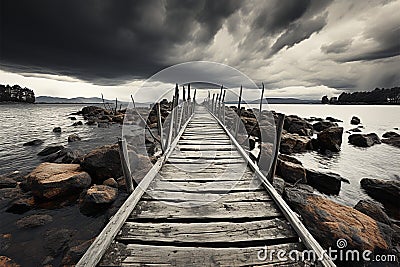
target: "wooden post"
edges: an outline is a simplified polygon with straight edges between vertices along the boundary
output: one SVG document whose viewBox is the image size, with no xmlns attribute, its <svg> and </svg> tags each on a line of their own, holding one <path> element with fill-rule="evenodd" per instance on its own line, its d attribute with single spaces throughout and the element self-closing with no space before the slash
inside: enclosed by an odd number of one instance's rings
<svg viewBox="0 0 400 267">
<path fill-rule="evenodd" d="M 194 113 L 196 104 L 196 97 L 197 89 L 195 89 L 193 99 L 193 106 L 192 113 Z"/>
<path fill-rule="evenodd" d="M 107 111 L 107 109 L 104 99 L 103 94 L 101 94 L 102 100 L 104 106 L 104 110 L 105 108 Z"/>
<path fill-rule="evenodd" d="M 116 97 L 115 107 L 115 111 L 114 113 L 116 116 L 117 113 L 118 101 Z"/>
<path fill-rule="evenodd" d="M 222 122 L 225 126 L 225 100 L 226 90 L 224 90 L 222 100 Z"/>
<path fill-rule="evenodd" d="M 215 98 L 215 94 L 214 92 L 212 99 L 211 107 L 211 111 L 214 115 L 214 106 Z"/>
<path fill-rule="evenodd" d="M 276 126 L 276 132 L 275 149 L 271 166 L 270 172 L 269 172 L 267 177 L 268 181 L 272 184 L 275 175 L 277 162 L 279 153 L 281 136 L 284 122 L 285 116 L 284 114 L 278 113 L 278 120 Z"/>
<path fill-rule="evenodd" d="M 164 153 L 165 149 L 164 151 L 163 133 L 163 127 L 162 123 L 161 114 L 160 103 L 156 103 L 157 122 L 158 133 L 160 140 L 160 144 L 162 152 Z"/>
<path fill-rule="evenodd" d="M 173 137 L 173 128 L 175 113 L 174 105 L 175 101 L 175 97 L 174 95 L 171 104 L 171 115 L 170 113 L 171 118 L 169 127 L 168 131 L 169 131 L 166 144 L 166 150 L 170 147 Z"/>
<path fill-rule="evenodd" d="M 177 107 L 179 103 L 179 89 L 178 84 L 176 84 L 175 91 L 175 95 L 174 112 L 174 123 L 177 123 L 178 119 L 178 112 Z M 174 124 L 173 126 L 172 124 L 173 128 L 173 136 L 175 137 L 178 132 Z M 174 139 L 173 137 L 171 141 Z"/>
<path fill-rule="evenodd" d="M 218 104 L 219 94 L 216 94 L 216 97 L 214 105 L 214 113 L 218 118 L 218 109 L 217 111 Z"/>
<path fill-rule="evenodd" d="M 264 92 L 265 88 L 264 87 L 264 83 L 262 83 L 262 89 L 260 101 L 259 112 L 259 119 L 261 120 L 262 109 L 263 101 Z"/>
<path fill-rule="evenodd" d="M 124 150 L 126 147 L 125 141 L 121 139 L 118 140 L 120 158 L 122 167 L 123 173 L 125 179 L 126 187 L 127 191 L 129 194 L 133 192 L 134 188 L 132 176 L 128 165 L 125 157 Z M 137 186 L 136 183 L 135 186 Z"/>
<path fill-rule="evenodd" d="M 241 85 L 240 89 L 238 105 L 237 117 L 235 131 L 235 138 L 237 138 L 239 127 L 239 125 L 241 121 L 241 105 L 242 93 L 243 89 Z"/>
</svg>

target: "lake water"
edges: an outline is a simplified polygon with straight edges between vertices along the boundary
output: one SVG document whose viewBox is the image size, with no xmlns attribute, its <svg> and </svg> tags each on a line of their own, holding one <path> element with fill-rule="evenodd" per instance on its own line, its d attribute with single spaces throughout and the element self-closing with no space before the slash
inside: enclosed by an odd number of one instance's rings
<svg viewBox="0 0 400 267">
<path fill-rule="evenodd" d="M 48 145 L 60 144 L 66 147 L 77 148 L 87 152 L 96 147 L 106 144 L 115 143 L 121 135 L 121 125 L 113 125 L 109 128 L 102 128 L 84 125 L 75 127 L 70 125 L 74 122 L 69 117 L 71 113 L 82 109 L 83 105 L 50 105 L 38 104 L 34 105 L 16 104 L 14 105 L 0 105 L 0 174 L 16 171 L 28 172 L 42 162 L 36 154 Z M 399 149 L 385 144 L 376 145 L 369 148 L 357 148 L 348 144 L 347 140 L 349 134 L 345 133 L 343 137 L 342 150 L 330 157 L 314 152 L 309 152 L 295 155 L 306 167 L 329 170 L 338 173 L 349 180 L 350 184 L 343 183 L 341 193 L 337 196 L 328 196 L 339 202 L 353 206 L 359 200 L 367 197 L 360 188 L 359 180 L 365 177 L 385 179 L 400 179 L 395 175 L 400 175 L 400 156 Z M 46 254 L 42 244 L 42 238 L 48 229 L 57 228 L 67 228 L 75 231 L 74 240 L 87 240 L 96 236 L 102 228 L 105 217 L 92 218 L 80 214 L 78 204 L 68 207 L 47 211 L 53 218 L 53 222 L 48 225 L 33 229 L 25 230 L 18 229 L 15 224 L 16 220 L 29 215 L 41 213 L 41 210 L 33 210 L 21 215 L 9 213 L 3 213 L 0 222 L 0 234 L 6 233 L 11 234 L 13 242 L 6 254 L 24 266 L 40 266 Z M 294 114 L 304 117 L 321 117 L 331 116 L 345 121 L 339 124 L 347 130 L 355 127 L 349 124 L 351 117 L 355 115 L 361 118 L 364 133 L 375 132 L 380 136 L 387 131 L 392 131 L 394 127 L 400 127 L 400 106 L 340 106 L 318 105 L 270 105 L 270 109 L 287 114 Z M 45 143 L 36 147 L 24 147 L 23 143 L 34 139 L 43 139 Z M 68 144 L 67 136 L 75 132 L 82 137 L 82 141 Z M 63 132 L 58 134 L 52 132 L 53 127 L 61 127 Z M 58 265 L 62 259 L 58 257 L 53 261 Z M 83 117 L 74 115 L 79 120 L 83 121 Z"/>
<path fill-rule="evenodd" d="M 316 152 L 301 153 L 293 155 L 297 158 L 307 167 L 317 169 L 327 170 L 335 172 L 348 179 L 351 184 L 342 183 L 342 188 L 339 196 L 331 197 L 340 202 L 349 205 L 354 205 L 361 199 L 369 197 L 360 188 L 360 180 L 367 177 L 392 180 L 399 179 L 400 171 L 400 149 L 383 143 L 367 148 L 361 148 L 348 144 L 348 133 L 344 133 L 341 151 L 329 157 Z M 363 126 L 362 133 L 376 133 L 380 138 L 386 131 L 393 131 L 400 133 L 396 128 L 400 128 L 400 106 L 354 105 L 303 105 L 271 104 L 269 109 L 288 114 L 294 114 L 306 118 L 311 116 L 324 118 L 330 116 L 344 121 L 338 125 L 344 127 L 344 131 L 357 127 L 350 124 L 350 120 L 354 115 L 360 118 Z"/>
<path fill-rule="evenodd" d="M 69 118 L 71 113 L 82 109 L 86 105 L 54 105 L 38 104 L 34 105 L 18 104 L 11 105 L 0 105 L 1 114 L 0 119 L 0 175 L 16 170 L 28 172 L 40 163 L 40 159 L 36 154 L 45 147 L 52 144 L 59 144 L 73 148 L 78 148 L 86 152 L 96 147 L 106 144 L 115 143 L 121 135 L 121 125 L 114 125 L 109 128 L 99 128 L 95 126 L 71 126 L 74 121 Z M 400 174 L 400 154 L 398 148 L 385 144 L 376 145 L 369 148 L 358 148 L 348 144 L 348 133 L 344 133 L 341 151 L 329 157 L 316 152 L 309 152 L 295 155 L 307 167 L 328 170 L 335 172 L 350 180 L 350 184 L 343 183 L 342 189 L 339 195 L 334 197 L 338 201 L 353 206 L 359 199 L 367 197 L 360 188 L 359 181 L 365 177 L 385 179 L 400 179 L 395 176 Z M 379 136 L 388 131 L 395 131 L 394 127 L 400 127 L 400 106 L 336 105 L 307 105 L 273 104 L 268 107 L 273 110 L 287 114 L 294 114 L 306 118 L 311 116 L 324 118 L 328 116 L 332 116 L 343 121 L 339 126 L 343 126 L 346 131 L 355 127 L 349 123 L 353 114 L 359 117 L 364 127 L 363 133 L 375 132 Z M 25 147 L 21 144 L 34 139 L 43 139 L 45 143 L 36 147 Z M 67 136 L 75 132 L 82 138 L 82 142 L 72 143 L 67 143 Z M 62 133 L 53 133 L 52 129 L 58 126 L 62 128 Z M 83 117 L 74 115 L 77 119 L 83 121 Z"/>
</svg>

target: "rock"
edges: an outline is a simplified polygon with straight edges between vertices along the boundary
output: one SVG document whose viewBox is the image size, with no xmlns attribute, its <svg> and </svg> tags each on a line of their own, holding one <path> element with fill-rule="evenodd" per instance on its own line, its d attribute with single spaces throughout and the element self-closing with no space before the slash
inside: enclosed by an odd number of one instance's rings
<svg viewBox="0 0 400 267">
<path fill-rule="evenodd" d="M 87 214 L 91 214 L 96 213 L 100 211 L 105 211 L 103 210 L 115 201 L 118 195 L 118 189 L 116 188 L 105 185 L 94 185 L 89 188 L 84 196 L 80 201 L 80 209 L 82 213 Z"/>
<path fill-rule="evenodd" d="M 345 132 L 348 132 L 346 133 L 357 132 L 361 132 L 363 131 L 359 128 L 354 128 L 352 129 L 351 129 Z"/>
<path fill-rule="evenodd" d="M 279 154 L 278 157 L 279 160 L 284 161 L 293 162 L 291 163 L 302 165 L 302 162 L 297 159 L 294 157 L 283 154 Z"/>
<path fill-rule="evenodd" d="M 108 122 L 98 122 L 98 127 L 101 128 L 109 128 L 110 127 L 110 123 Z"/>
<path fill-rule="evenodd" d="M 68 195 L 75 194 L 80 192 L 91 184 L 91 178 L 88 173 L 81 170 L 79 164 L 66 164 L 46 163 L 42 163 L 26 177 L 27 181 L 31 188 L 32 194 L 36 197 L 44 199 L 53 199 Z"/>
<path fill-rule="evenodd" d="M 80 141 L 81 139 L 78 134 L 72 134 L 68 136 L 68 142 L 73 142 Z"/>
<path fill-rule="evenodd" d="M 80 163 L 80 160 L 83 155 L 82 151 L 68 148 L 65 148 L 56 153 L 54 153 L 42 159 L 42 160 L 46 162 L 61 163 Z"/>
<path fill-rule="evenodd" d="M 62 130 L 61 127 L 55 127 L 54 129 L 53 127 L 53 132 L 57 133 L 61 133 Z"/>
<path fill-rule="evenodd" d="M 400 137 L 400 134 L 397 133 L 392 131 L 390 131 L 385 133 L 381 136 L 384 138 L 399 137 Z"/>
<path fill-rule="evenodd" d="M 339 194 L 341 188 L 341 184 L 342 178 L 338 174 L 330 172 L 322 172 L 314 170 L 308 169 L 306 171 L 306 176 L 308 184 L 310 185 L 319 191 L 326 194 L 332 194 L 336 195 Z"/>
<path fill-rule="evenodd" d="M 392 246 L 391 241 L 393 234 L 393 230 L 388 226 L 379 222 L 351 207 L 342 205 L 321 196 L 314 195 L 297 188 L 285 188 L 285 198 L 288 203 L 296 212 L 300 214 L 304 224 L 325 250 L 329 247 L 336 249 L 338 239 L 345 239 L 347 243 L 346 249 L 355 249 L 360 251 L 369 250 L 376 252 L 388 252 Z"/>
<path fill-rule="evenodd" d="M 376 179 L 368 178 L 363 178 L 360 182 L 362 188 L 366 191 L 368 195 L 377 200 L 384 203 L 386 202 L 391 203 L 398 203 L 400 196 L 400 181 L 392 181 Z"/>
<path fill-rule="evenodd" d="M 389 137 L 391 138 L 383 139 L 382 142 L 386 144 L 387 144 L 400 148 L 400 137 Z"/>
<path fill-rule="evenodd" d="M 93 119 L 89 119 L 86 123 L 88 125 L 96 125 L 97 123 L 97 121 Z"/>
<path fill-rule="evenodd" d="M 15 188 L 17 186 L 17 182 L 14 179 L 6 177 L 0 176 L 0 189 L 5 188 Z"/>
<path fill-rule="evenodd" d="M 375 220 L 383 223 L 391 226 L 391 222 L 389 217 L 388 216 L 383 210 L 379 203 L 376 202 L 372 200 L 360 200 L 355 206 L 354 208 L 359 211 L 369 216 Z"/>
<path fill-rule="evenodd" d="M 344 122 L 342 120 L 338 119 L 328 116 L 327 118 L 326 116 L 326 120 L 327 120 L 331 122 Z"/>
<path fill-rule="evenodd" d="M 16 264 L 13 260 L 5 256 L 0 256 L 0 266 L 3 267 L 20 267 L 20 265 Z"/>
<path fill-rule="evenodd" d="M 73 123 L 72 126 L 79 126 L 83 125 L 82 121 L 80 121 Z"/>
<path fill-rule="evenodd" d="M 11 245 L 11 241 L 12 235 L 8 233 L 6 234 L 0 234 L 0 254 L 2 251 L 6 251 Z M 0 262 L 0 266 L 2 266 L 1 263 L 1 259 Z"/>
<path fill-rule="evenodd" d="M 352 125 L 357 125 L 361 123 L 361 122 L 359 118 L 355 116 L 353 116 L 350 122 Z"/>
<path fill-rule="evenodd" d="M 322 131 L 328 128 L 333 127 L 337 127 L 338 125 L 338 124 L 333 122 L 327 121 L 320 121 L 314 124 L 313 125 L 314 130 L 318 131 Z"/>
<path fill-rule="evenodd" d="M 65 148 L 63 147 L 65 146 L 61 146 L 61 145 L 59 146 L 49 146 L 44 149 L 37 154 L 37 155 L 42 156 L 47 156 L 51 154 L 55 153 Z"/>
<path fill-rule="evenodd" d="M 283 178 L 286 182 L 292 183 L 296 183 L 300 182 L 302 183 L 306 183 L 306 172 L 304 168 L 301 164 L 297 164 L 289 161 L 284 161 L 278 158 L 277 167 L 277 174 Z"/>
<path fill-rule="evenodd" d="M 45 225 L 46 224 L 51 223 L 53 220 L 52 216 L 44 214 L 35 214 L 37 215 L 33 215 L 27 216 L 18 220 L 16 223 L 16 225 L 20 228 L 33 228 Z"/>
<path fill-rule="evenodd" d="M 7 212 L 17 214 L 22 214 L 28 211 L 33 209 L 35 206 L 35 199 L 31 196 L 24 195 L 13 201 L 10 204 L 6 211 Z"/>
<path fill-rule="evenodd" d="M 110 177 L 118 177 L 123 175 L 122 170 L 120 157 L 119 152 L 119 148 L 117 144 L 112 145 L 108 145 L 97 148 L 83 157 L 81 164 L 82 169 L 90 174 L 94 181 L 101 183 Z M 134 168 L 131 169 L 134 171 Z"/>
<path fill-rule="evenodd" d="M 360 147 L 369 147 L 374 145 L 375 144 L 380 144 L 381 142 L 378 136 L 374 133 L 369 133 L 371 134 L 354 134 L 350 135 L 348 139 L 350 144 Z"/>
<path fill-rule="evenodd" d="M 103 108 L 96 106 L 87 106 L 83 108 L 82 107 L 81 113 L 84 115 L 94 115 L 103 114 L 107 113 L 108 114 Z"/>
<path fill-rule="evenodd" d="M 30 141 L 23 144 L 23 146 L 36 146 L 40 145 L 44 143 L 44 141 L 40 139 L 36 139 L 31 141 Z"/>
<path fill-rule="evenodd" d="M 285 183 L 284 179 L 283 179 L 279 177 L 274 177 L 273 182 L 273 186 L 277 192 L 281 195 L 283 195 L 285 187 Z"/>
<path fill-rule="evenodd" d="M 280 150 L 281 153 L 289 154 L 293 153 L 304 152 L 308 150 L 311 146 L 310 145 L 310 137 L 300 136 L 297 134 L 293 134 L 287 133 L 281 135 L 281 139 Z"/>
<path fill-rule="evenodd" d="M 77 120 L 76 117 L 70 116 L 72 117 L 69 117 L 70 120 Z"/>
<path fill-rule="evenodd" d="M 89 248 L 93 241 L 94 240 L 90 240 L 86 241 L 81 243 L 81 244 L 70 247 L 64 256 L 61 264 L 64 266 L 74 266 L 80 259 L 84 254 L 88 248 Z"/>
<path fill-rule="evenodd" d="M 73 241 L 73 235 L 74 237 L 76 231 L 68 229 L 50 229 L 48 230 L 47 230 L 44 236 L 44 248 L 48 251 L 49 255 L 54 257 L 59 255 L 63 252 L 68 248 L 68 244 L 72 239 Z"/>
<path fill-rule="evenodd" d="M 295 115 L 290 115 L 285 117 L 283 129 L 290 133 L 302 135 L 300 136 L 311 136 L 313 133 L 313 127 L 310 123 L 303 119 Z"/>
<path fill-rule="evenodd" d="M 118 184 L 114 178 L 110 178 L 106 180 L 103 182 L 103 185 L 106 185 L 111 187 L 118 188 Z"/>
<path fill-rule="evenodd" d="M 321 150 L 329 150 L 335 152 L 336 152 L 340 151 L 341 143 L 342 143 L 343 127 L 333 127 L 326 129 L 317 134 L 317 139 Z"/>
</svg>

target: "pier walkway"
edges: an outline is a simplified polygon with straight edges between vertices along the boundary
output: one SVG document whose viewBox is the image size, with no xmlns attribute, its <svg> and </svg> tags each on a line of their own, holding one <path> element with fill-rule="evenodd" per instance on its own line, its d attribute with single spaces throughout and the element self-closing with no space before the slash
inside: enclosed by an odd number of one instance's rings
<svg viewBox="0 0 400 267">
<path fill-rule="evenodd" d="M 293 260 L 293 255 L 301 255 L 302 250 L 311 249 L 319 256 L 323 250 L 262 174 L 243 152 L 237 142 L 217 118 L 203 106 L 197 106 L 194 113 L 183 127 L 169 151 L 157 162 L 81 259 L 77 266 L 262 266 L 309 266 L 300 258 Z M 335 266 L 328 256 L 316 264 L 322 266 Z M 277 255 L 279 250 L 287 251 L 287 255 Z"/>
</svg>

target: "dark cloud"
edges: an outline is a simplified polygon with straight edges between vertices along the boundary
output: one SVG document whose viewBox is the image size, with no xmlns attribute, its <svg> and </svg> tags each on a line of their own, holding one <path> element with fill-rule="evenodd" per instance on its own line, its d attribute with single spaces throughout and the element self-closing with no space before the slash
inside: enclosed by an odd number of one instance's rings
<svg viewBox="0 0 400 267">
<path fill-rule="evenodd" d="M 352 40 L 340 40 L 327 45 L 322 45 L 321 47 L 321 51 L 327 54 L 331 54 L 331 53 L 335 54 L 339 54 L 347 51 L 350 47 L 352 43 Z"/>
<path fill-rule="evenodd" d="M 6 70 L 16 72 L 51 73 L 71 76 L 97 83 L 121 83 L 128 79 L 146 77 L 170 64 L 164 60 L 169 51 L 175 46 L 189 41 L 208 42 L 220 28 L 225 18 L 239 8 L 240 1 L 224 0 L 220 1 L 206 0 L 185 1 L 177 0 L 169 1 L 145 0 L 139 1 L 123 0 L 119 1 L 107 0 L 89 0 L 85 1 L 75 0 L 62 1 L 46 0 L 39 1 L 21 0 L 1 0 L 1 67 Z"/>
<path fill-rule="evenodd" d="M 290 47 L 304 40 L 309 38 L 313 33 L 318 32 L 326 25 L 326 15 L 324 15 L 316 18 L 292 24 L 276 41 L 271 48 L 271 55 L 276 53 L 286 46 Z"/>
</svg>

